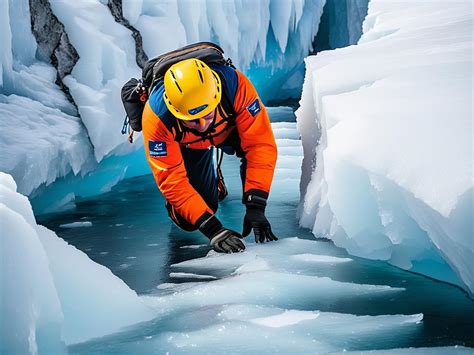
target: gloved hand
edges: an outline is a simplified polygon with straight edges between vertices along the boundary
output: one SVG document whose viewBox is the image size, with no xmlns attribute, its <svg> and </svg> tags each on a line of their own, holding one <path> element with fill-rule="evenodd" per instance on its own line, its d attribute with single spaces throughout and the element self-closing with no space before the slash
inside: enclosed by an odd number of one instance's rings
<svg viewBox="0 0 474 355">
<path fill-rule="evenodd" d="M 267 241 L 274 241 L 279 239 L 272 232 L 270 224 L 265 216 L 266 199 L 262 197 L 250 194 L 246 196 L 245 195 L 244 199 L 247 209 L 243 224 L 243 237 L 248 236 L 253 228 L 255 237 L 255 243 L 263 243 Z"/>
<path fill-rule="evenodd" d="M 210 239 L 210 244 L 216 252 L 225 253 L 229 253 L 240 252 L 245 250 L 245 246 L 241 239 L 242 237 L 240 234 L 232 230 L 224 228 L 220 221 L 214 216 L 213 216 L 206 220 L 199 226 L 199 230 Z"/>
</svg>

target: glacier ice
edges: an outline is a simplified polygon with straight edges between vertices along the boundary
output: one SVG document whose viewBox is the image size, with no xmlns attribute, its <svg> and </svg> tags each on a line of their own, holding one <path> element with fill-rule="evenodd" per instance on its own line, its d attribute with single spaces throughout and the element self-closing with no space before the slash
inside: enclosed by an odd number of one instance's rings
<svg viewBox="0 0 474 355">
<path fill-rule="evenodd" d="M 38 353 L 38 351 L 46 353 L 60 353 L 65 349 L 65 345 L 61 340 L 61 326 L 63 319 L 60 303 L 51 274 L 49 270 L 48 258 L 33 226 L 34 218 L 30 207 L 27 198 L 15 193 L 16 186 L 11 176 L 0 173 L 0 195 L 1 233 L 0 243 L 1 261 L 0 277 L 1 287 L 0 310 L 1 333 L 0 352 L 5 353 Z"/>
<path fill-rule="evenodd" d="M 142 33 L 144 48 L 150 58 L 183 45 L 199 41 L 214 41 L 222 46 L 227 56 L 231 58 L 240 70 L 247 73 L 256 84 L 263 99 L 277 98 L 281 88 L 299 66 L 301 61 L 312 49 L 312 43 L 317 31 L 325 0 L 241 1 L 217 1 L 213 0 L 199 1 L 158 2 L 150 0 L 123 0 L 123 16 Z M 302 81 L 302 77 L 294 85 L 297 93 Z M 258 67 L 258 70 L 249 70 L 251 64 Z"/>
<path fill-rule="evenodd" d="M 86 201 L 83 211 L 89 212 L 93 204 L 103 212 L 101 201 L 118 209 L 126 206 L 131 196 L 141 207 L 138 211 L 93 218 L 94 224 L 88 230 L 69 229 L 71 241 L 83 239 L 92 258 L 98 252 L 114 272 L 131 272 L 123 279 L 131 284 L 134 278 L 147 278 L 158 273 L 159 278 L 153 277 L 148 286 L 141 288 L 141 299 L 150 309 L 151 319 L 103 337 L 67 346 L 70 353 L 96 353 L 214 353 L 216 348 L 229 353 L 320 353 L 359 349 L 412 346 L 418 339 L 426 337 L 425 331 L 433 326 L 432 314 L 445 314 L 449 309 L 451 319 L 467 309 L 449 306 L 454 301 L 449 296 L 451 290 L 462 298 L 461 304 L 468 301 L 463 293 L 449 286 L 434 286 L 432 281 L 396 269 L 386 265 L 349 256 L 345 251 L 326 241 L 296 239 L 289 236 L 311 236 L 290 221 L 298 201 L 297 178 L 301 161 L 301 142 L 295 135 L 295 124 L 279 122 L 274 128 L 279 137 L 277 143 L 285 164 L 278 165 L 275 175 L 279 188 L 273 191 L 267 214 L 282 239 L 274 243 L 256 244 L 249 238 L 246 242 L 248 247 L 245 253 L 222 255 L 209 250 L 202 237 L 170 231 L 163 222 L 167 211 L 155 211 L 155 206 L 161 206 L 163 201 L 157 193 L 150 200 L 149 188 L 154 188 L 154 181 L 146 182 L 146 177 L 122 183 L 113 193 Z M 238 159 L 224 159 L 224 171 L 230 192 L 220 211 L 226 224 L 241 223 Z M 117 225 L 129 230 L 117 238 L 120 249 L 106 242 L 111 248 L 102 249 L 105 227 L 118 233 Z M 443 290 L 428 300 L 424 298 L 425 284 L 433 285 L 428 290 Z M 127 229 L 151 219 L 158 223 L 148 228 Z M 90 219 L 76 217 L 82 213 L 79 208 L 66 222 Z M 156 254 L 160 256 L 147 263 L 145 255 Z M 149 186 L 130 191 L 138 182 Z M 92 239 L 96 239 L 97 248 L 91 251 Z M 125 237 L 136 241 L 122 245 Z M 187 260 L 191 255 L 204 257 Z M 186 256 L 177 258 L 175 253 Z"/>
<path fill-rule="evenodd" d="M 135 46 L 131 31 L 115 21 L 105 1 L 87 0 L 75 3 L 55 0 L 49 1 L 53 13 L 63 26 L 79 58 L 70 75 L 62 79 L 77 107 L 70 103 L 55 83 L 57 72 L 48 64 L 40 60 L 48 60 L 37 45 L 31 31 L 29 4 L 27 0 L 2 1 L 1 36 L 1 84 L 2 124 L 15 124 L 25 130 L 25 123 L 37 134 L 26 137 L 15 131 L 15 136 L 2 129 L 0 141 L 8 159 L 2 159 L 0 168 L 14 177 L 20 192 L 37 197 L 50 187 L 52 182 L 60 179 L 59 186 L 52 186 L 58 199 L 45 201 L 39 211 L 44 212 L 66 205 L 86 189 L 86 195 L 109 190 L 120 179 L 144 173 L 142 167 L 135 168 L 136 150 L 141 148 L 140 137 L 135 145 L 129 145 L 119 132 L 125 115 L 120 100 L 120 87 L 129 77 L 139 75 L 140 70 L 135 61 Z M 266 93 L 280 88 L 288 93 L 299 91 L 303 79 L 301 59 L 310 52 L 325 0 L 296 0 L 280 2 L 215 2 L 160 2 L 138 0 L 123 2 L 123 15 L 142 32 L 144 48 L 150 56 L 197 40 L 211 40 L 220 43 L 241 69 L 248 74 L 259 88 L 262 97 L 271 96 Z M 55 131 L 60 131 L 57 138 L 49 133 L 45 122 L 55 122 Z M 102 173 L 88 175 L 98 167 L 99 162 Z M 106 184 L 104 171 L 111 172 Z M 31 157 L 31 145 L 38 147 Z M 72 137 L 71 141 L 64 141 L 65 136 Z"/>
<path fill-rule="evenodd" d="M 36 223 L 30 203 L 26 197 L 16 192 L 16 184 L 10 175 L 0 173 L 0 212 L 2 216 L 0 247 L 1 264 L 0 277 L 2 294 L 0 307 L 2 340 L 1 345 L 1 353 L 60 353 L 65 350 L 65 345 L 112 333 L 125 326 L 152 318 L 153 313 L 124 282 L 112 274 L 110 270 L 93 262 L 83 253 L 56 236 L 55 233 Z"/>
<path fill-rule="evenodd" d="M 2 30 L 0 36 L 1 62 L 0 87 L 0 148 L 2 155 L 0 162 L 0 170 L 11 174 L 17 183 L 19 191 L 27 195 L 43 183 L 49 184 L 58 178 L 72 172 L 76 174 L 80 171 L 84 173 L 92 168 L 92 149 L 81 121 L 76 117 L 76 110 L 54 82 L 56 75 L 55 69 L 50 65 L 36 59 L 36 42 L 31 33 L 28 0 L 2 1 L 0 5 L 3 9 L 0 13 Z"/>
<path fill-rule="evenodd" d="M 135 61 L 135 45 L 130 30 L 116 23 L 107 6 L 96 0 L 86 0 L 78 2 L 70 2 L 50 0 L 52 11 L 64 25 L 71 43 L 77 51 L 80 57 L 71 74 L 62 79 L 69 89 L 77 105 L 81 119 L 87 130 L 89 138 L 93 146 L 96 159 L 100 161 L 120 145 L 127 145 L 120 132 L 125 115 L 120 98 L 120 90 L 123 84 L 131 77 L 138 77 L 139 69 Z M 136 148 L 130 145 L 129 150 Z"/>
<path fill-rule="evenodd" d="M 329 237 L 339 246 L 345 247 L 351 254 L 388 261 L 396 266 L 460 285 L 474 292 L 474 248 L 472 221 L 473 184 L 472 179 L 472 26 L 473 10 L 471 1 L 456 1 L 446 9 L 442 2 L 408 1 L 387 2 L 374 0 L 370 2 L 368 15 L 364 23 L 362 37 L 356 46 L 323 52 L 305 60 L 307 69 L 300 109 L 296 113 L 304 147 L 304 156 L 299 215 L 301 225 L 312 229 L 315 235 Z"/>
<path fill-rule="evenodd" d="M 248 243 L 246 253 L 223 255 L 211 251 L 204 257 L 185 261 L 172 265 L 170 275 L 174 279 L 187 278 L 189 282 L 159 284 L 155 293 L 142 296 L 143 301 L 156 311 L 156 319 L 103 338 L 75 345 L 69 348 L 77 353 L 109 351 L 121 353 L 146 353 L 151 351 L 176 353 L 214 353 L 218 346 L 219 352 L 242 353 L 305 353 L 312 352 L 323 353 L 360 348 L 361 341 L 372 341 L 376 338 L 407 337 L 414 335 L 422 329 L 423 314 L 397 314 L 370 316 L 321 311 L 317 308 L 355 302 L 397 297 L 405 289 L 379 285 L 358 284 L 336 281 L 326 277 L 312 276 L 316 262 L 325 263 L 329 260 L 353 260 L 347 257 L 341 258 L 343 252 L 327 242 L 294 238 L 285 238 L 271 244 L 263 245 Z M 294 258 L 303 253 L 313 261 L 309 265 L 306 259 Z"/>
</svg>

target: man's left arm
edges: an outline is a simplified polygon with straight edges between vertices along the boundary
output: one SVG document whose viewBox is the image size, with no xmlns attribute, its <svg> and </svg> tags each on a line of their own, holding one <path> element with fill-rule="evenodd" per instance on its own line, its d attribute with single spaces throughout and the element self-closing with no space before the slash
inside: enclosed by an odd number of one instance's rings
<svg viewBox="0 0 474 355">
<path fill-rule="evenodd" d="M 238 79 L 238 86 L 234 102 L 234 107 L 237 113 L 236 124 L 241 142 L 241 147 L 245 154 L 246 162 L 243 202 L 247 208 L 244 224 L 243 236 L 248 235 L 253 227 L 255 235 L 256 242 L 261 242 L 278 239 L 272 233 L 270 225 L 264 213 L 272 182 L 277 158 L 277 148 L 267 112 L 253 85 L 241 72 L 237 71 Z"/>
</svg>

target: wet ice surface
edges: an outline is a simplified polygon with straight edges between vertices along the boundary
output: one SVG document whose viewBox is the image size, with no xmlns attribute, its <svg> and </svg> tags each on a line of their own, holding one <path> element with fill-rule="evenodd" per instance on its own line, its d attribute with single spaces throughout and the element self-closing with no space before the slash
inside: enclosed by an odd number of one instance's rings
<svg viewBox="0 0 474 355">
<path fill-rule="evenodd" d="M 76 228 L 87 227 L 91 227 L 92 225 L 92 223 L 87 221 L 83 222 L 75 222 L 63 224 L 62 224 L 58 227 L 65 228 Z"/>
<path fill-rule="evenodd" d="M 314 239 L 308 231 L 298 228 L 295 212 L 299 196 L 299 180 L 302 150 L 293 123 L 281 122 L 273 124 L 280 154 L 267 214 L 279 241 L 259 246 L 247 237 L 247 252 L 223 256 L 210 250 L 206 238 L 197 233 L 185 233 L 174 227 L 168 219 L 163 199 L 150 175 L 124 181 L 107 194 L 79 202 L 74 210 L 41 217 L 40 221 L 70 243 L 84 251 L 95 261 L 105 265 L 141 295 L 143 300 L 157 312 L 152 321 L 136 325 L 116 334 L 70 346 L 70 353 L 130 353 L 134 354 L 163 353 L 312 353 L 414 347 L 462 345 L 473 346 L 474 303 L 457 288 L 391 267 L 385 263 L 354 258 L 328 241 Z M 225 156 L 223 170 L 230 193 L 217 214 L 226 226 L 241 231 L 243 214 L 237 158 Z M 65 224 L 85 221 L 92 222 L 88 228 L 60 228 Z"/>
</svg>

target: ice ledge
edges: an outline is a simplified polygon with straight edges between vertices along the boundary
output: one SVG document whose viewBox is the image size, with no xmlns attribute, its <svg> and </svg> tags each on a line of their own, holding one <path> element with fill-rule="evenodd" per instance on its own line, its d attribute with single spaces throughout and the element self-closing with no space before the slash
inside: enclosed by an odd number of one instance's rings
<svg viewBox="0 0 474 355">
<path fill-rule="evenodd" d="M 118 278 L 108 269 L 90 260 L 87 255 L 67 243 L 45 227 L 37 225 L 28 198 L 16 192 L 16 184 L 10 175 L 0 173 L 0 213 L 2 217 L 0 245 L 0 256 L 2 263 L 0 274 L 2 297 L 0 305 L 1 322 L 9 327 L 2 327 L 2 339 L 0 353 L 65 353 L 65 345 L 84 341 L 93 337 L 99 337 L 116 331 L 125 326 L 150 319 L 155 315 L 124 282 Z"/>
<path fill-rule="evenodd" d="M 363 35 L 358 45 L 322 53 L 306 59 L 307 69 L 300 109 L 296 113 L 304 148 L 303 170 L 299 213 L 301 225 L 312 229 L 315 235 L 329 237 L 353 254 L 369 258 L 386 260 L 397 266 L 460 285 L 472 293 L 474 289 L 472 222 L 473 189 L 472 172 L 472 24 L 473 10 L 470 1 L 458 1 L 446 10 L 440 2 L 413 1 L 387 2 L 375 0 L 370 2 Z"/>
</svg>

